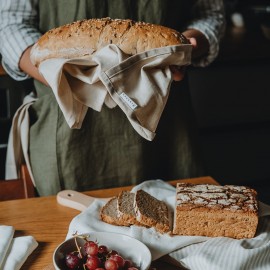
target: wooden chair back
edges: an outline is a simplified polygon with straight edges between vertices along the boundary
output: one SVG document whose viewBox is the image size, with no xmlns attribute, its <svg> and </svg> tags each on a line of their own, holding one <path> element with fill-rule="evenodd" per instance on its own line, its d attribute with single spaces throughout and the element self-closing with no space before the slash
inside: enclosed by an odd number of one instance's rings
<svg viewBox="0 0 270 270">
<path fill-rule="evenodd" d="M 22 199 L 29 198 L 37 196 L 36 195 L 35 189 L 27 169 L 26 165 L 22 165 L 21 170 L 21 176 L 19 179 L 9 180 L 0 180 L 0 201 L 12 200 L 17 199 Z"/>
<path fill-rule="evenodd" d="M 1 94 L 0 105 L 1 106 L 5 104 L 6 108 L 0 118 L 0 128 L 1 134 L 4 138 L 8 138 L 8 133 L 10 128 L 13 116 L 18 108 L 22 103 L 23 99 L 33 88 L 33 84 L 32 80 L 27 80 L 19 82 L 14 80 L 9 76 L 7 75 L 0 62 L 0 92 L 5 93 L 3 99 Z M 15 199 L 18 199 L 34 197 L 36 195 L 35 190 L 29 175 L 26 165 L 22 165 L 21 170 L 21 174 L 19 179 L 9 180 L 0 180 L 0 201 Z M 7 147 L 7 141 L 5 141 L 3 145 L 6 145 L 1 148 L 2 152 L 0 153 L 3 157 Z M 3 165 L 1 161 L 1 169 L 3 169 Z"/>
</svg>

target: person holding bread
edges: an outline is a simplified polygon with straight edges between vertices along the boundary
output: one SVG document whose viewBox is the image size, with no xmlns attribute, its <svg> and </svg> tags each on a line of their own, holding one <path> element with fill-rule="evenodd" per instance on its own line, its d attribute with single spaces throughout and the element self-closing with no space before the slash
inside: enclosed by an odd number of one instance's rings
<svg viewBox="0 0 270 270">
<path fill-rule="evenodd" d="M 192 44 L 192 65 L 204 67 L 213 62 L 218 55 L 219 43 L 224 31 L 225 21 L 223 1 L 219 0 L 173 0 L 169 1 L 163 0 L 97 0 L 56 0 L 6 0 L 0 2 L 0 52 L 2 56 L 2 64 L 8 74 L 17 81 L 33 79 L 35 99 L 27 109 L 29 116 L 29 145 L 27 151 L 32 174 L 39 196 L 52 195 L 63 189 L 71 189 L 80 191 L 129 185 L 134 185 L 146 180 L 155 179 L 171 180 L 205 175 L 203 164 L 200 154 L 196 131 L 196 122 L 193 114 L 189 91 L 184 67 L 171 65 L 170 69 L 173 81 L 171 85 L 170 94 L 156 130 L 156 137 L 151 141 L 145 140 L 135 131 L 119 107 L 111 108 L 104 106 L 100 112 L 88 108 L 80 129 L 70 129 L 46 80 L 41 74 L 37 66 L 33 65 L 30 58 L 31 49 L 43 34 L 54 28 L 77 21 L 96 18 L 128 19 L 165 26 L 178 31 Z"/>
</svg>

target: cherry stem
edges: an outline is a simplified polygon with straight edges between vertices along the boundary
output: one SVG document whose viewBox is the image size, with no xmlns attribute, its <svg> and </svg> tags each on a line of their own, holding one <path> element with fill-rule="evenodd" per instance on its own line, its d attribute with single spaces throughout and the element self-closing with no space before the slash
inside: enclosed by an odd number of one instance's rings
<svg viewBox="0 0 270 270">
<path fill-rule="evenodd" d="M 75 237 L 75 243 L 78 251 L 80 255 L 80 258 L 83 258 L 81 251 L 81 249 L 78 245 L 77 241 L 77 237 Z"/>
</svg>

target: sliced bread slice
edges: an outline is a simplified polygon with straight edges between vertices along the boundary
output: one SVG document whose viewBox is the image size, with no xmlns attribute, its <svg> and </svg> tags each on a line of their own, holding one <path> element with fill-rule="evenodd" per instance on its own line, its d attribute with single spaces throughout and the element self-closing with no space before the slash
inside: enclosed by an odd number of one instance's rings
<svg viewBox="0 0 270 270">
<path fill-rule="evenodd" d="M 134 205 L 135 193 L 133 193 L 129 191 L 121 191 L 119 195 L 118 194 L 117 207 L 118 213 L 119 219 L 120 219 L 124 222 L 126 222 L 130 224 L 131 225 L 140 225 L 139 221 L 137 221 L 135 212 Z"/>
<path fill-rule="evenodd" d="M 138 190 L 135 195 L 135 207 L 136 219 L 142 224 L 149 227 L 154 227 L 157 231 L 161 233 L 165 233 L 170 232 L 169 211 L 168 207 L 167 206 L 164 202 L 159 200 L 148 193 L 142 190 Z"/>
<path fill-rule="evenodd" d="M 118 217 L 117 204 L 117 197 L 113 197 L 101 208 L 100 212 L 100 216 L 101 220 L 105 222 L 113 225 L 124 226 L 129 226 L 129 223 L 125 221 L 124 221 Z"/>
</svg>

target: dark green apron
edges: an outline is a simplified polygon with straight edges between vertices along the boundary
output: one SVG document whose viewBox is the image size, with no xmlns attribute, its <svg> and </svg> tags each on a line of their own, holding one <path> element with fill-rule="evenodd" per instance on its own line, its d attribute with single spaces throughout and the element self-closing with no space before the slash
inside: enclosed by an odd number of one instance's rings
<svg viewBox="0 0 270 270">
<path fill-rule="evenodd" d="M 174 83 L 167 104 L 160 120 L 154 141 L 150 142 L 142 138 L 132 127 L 125 115 L 119 108 L 108 109 L 105 105 L 100 113 L 89 108 L 81 129 L 77 130 L 69 128 L 58 106 L 51 90 L 36 81 L 35 84 L 39 99 L 31 108 L 30 147 L 29 151 L 31 164 L 38 192 L 41 196 L 55 194 L 62 189 L 86 190 L 136 184 L 148 179 L 158 179 L 169 180 L 204 175 L 198 154 L 198 150 L 194 117 L 186 80 L 179 83 Z M 188 17 L 188 9 L 192 1 L 142 0 L 84 0 L 80 1 L 68 0 L 40 0 L 39 5 L 40 31 L 45 32 L 54 27 L 78 20 L 88 18 L 108 17 L 115 18 L 127 18 L 166 25 L 180 31 Z"/>
</svg>

